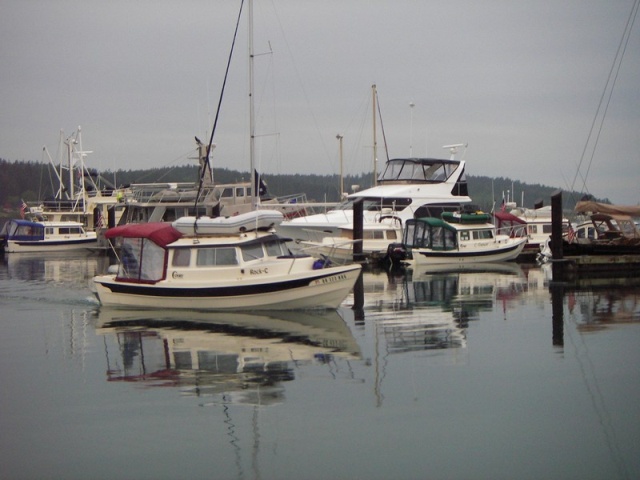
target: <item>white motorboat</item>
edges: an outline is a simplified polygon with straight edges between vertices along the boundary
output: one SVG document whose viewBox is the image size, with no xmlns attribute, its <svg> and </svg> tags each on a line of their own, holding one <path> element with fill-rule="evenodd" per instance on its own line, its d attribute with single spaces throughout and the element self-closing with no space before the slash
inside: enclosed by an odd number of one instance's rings
<svg viewBox="0 0 640 480">
<path fill-rule="evenodd" d="M 4 243 L 4 250 L 8 253 L 19 253 L 36 252 L 40 253 L 68 251 L 91 249 L 97 247 L 97 237 L 96 232 L 86 232 L 82 223 L 71 221 L 52 222 L 48 221 L 32 221 L 21 219 L 13 219 L 6 223 L 3 231 Z"/>
<path fill-rule="evenodd" d="M 170 308 L 204 310 L 281 310 L 323 308 L 337 308 L 346 297 L 360 274 L 360 264 L 332 265 L 325 259 L 320 259 L 307 255 L 293 255 L 287 245 L 288 239 L 278 236 L 272 231 L 250 230 L 234 234 L 228 233 L 228 226 L 221 220 L 218 224 L 221 233 L 213 233 L 214 225 L 209 225 L 207 234 L 183 233 L 170 223 L 153 223 L 125 225 L 108 230 L 105 237 L 120 240 L 119 264 L 117 272 L 94 277 L 96 295 L 102 305 L 150 308 Z M 272 211 L 270 215 L 284 218 L 280 212 Z"/>
<path fill-rule="evenodd" d="M 304 216 L 283 221 L 277 228 L 278 233 L 292 238 L 297 241 L 317 241 L 318 236 L 339 237 L 342 229 L 352 227 L 353 221 L 354 204 L 360 201 L 362 205 L 364 229 L 390 218 L 395 219 L 400 223 L 402 229 L 406 220 L 422 217 L 440 217 L 441 213 L 447 211 L 451 212 L 459 210 L 461 206 L 472 202 L 468 194 L 464 160 L 424 158 L 397 158 L 388 160 L 386 168 L 378 180 L 378 185 L 349 195 L 344 203 L 325 213 Z"/>
<path fill-rule="evenodd" d="M 415 266 L 424 265 L 511 261 L 516 259 L 523 249 L 527 241 L 527 237 L 514 237 L 496 233 L 496 227 L 490 222 L 490 215 L 482 213 L 443 213 L 441 218 L 418 218 L 406 221 L 402 244 L 390 244 L 388 254 L 391 262 Z"/>
<path fill-rule="evenodd" d="M 366 259 L 381 260 L 386 254 L 388 245 L 400 241 L 402 237 L 402 223 L 397 219 L 387 219 L 380 222 L 363 225 L 362 239 L 354 239 L 353 226 L 345 226 L 340 228 L 340 236 L 336 237 L 320 235 L 320 238 L 315 241 L 299 241 L 303 251 L 316 253 L 327 257 L 334 261 L 342 263 L 353 260 L 354 246 L 357 242 L 361 242 L 361 253 Z"/>
</svg>

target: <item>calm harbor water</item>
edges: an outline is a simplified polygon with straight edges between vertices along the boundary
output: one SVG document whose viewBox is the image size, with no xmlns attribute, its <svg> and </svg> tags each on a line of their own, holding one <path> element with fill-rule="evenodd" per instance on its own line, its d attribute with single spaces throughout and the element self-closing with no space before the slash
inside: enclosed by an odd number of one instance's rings
<svg viewBox="0 0 640 480">
<path fill-rule="evenodd" d="M 640 479 L 640 289 L 631 279 L 607 286 L 549 289 L 549 273 L 537 267 L 506 265 L 465 272 L 436 271 L 405 273 L 365 272 L 360 285 L 336 313 L 302 312 L 269 315 L 155 311 L 126 311 L 100 308 L 90 292 L 90 277 L 107 269 L 108 259 L 100 256 L 70 256 L 48 259 L 7 253 L 0 264 L 0 375 L 0 458 L 2 479 L 177 479 L 541 479 Z"/>
</svg>

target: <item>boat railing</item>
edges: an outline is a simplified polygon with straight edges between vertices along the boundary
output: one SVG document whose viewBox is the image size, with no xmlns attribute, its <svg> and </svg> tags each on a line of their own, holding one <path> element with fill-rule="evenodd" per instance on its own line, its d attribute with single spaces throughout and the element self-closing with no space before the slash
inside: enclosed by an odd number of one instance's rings
<svg viewBox="0 0 640 480">
<path fill-rule="evenodd" d="M 307 204 L 307 198 L 305 193 L 297 193 L 299 194 L 294 194 L 282 196 L 277 197 L 280 203 L 287 204 Z"/>
<path fill-rule="evenodd" d="M 196 186 L 193 183 L 184 182 L 180 183 L 160 184 L 132 184 L 126 201 L 138 203 L 161 202 L 186 203 L 193 203 L 196 195 L 198 191 Z M 215 187 L 203 187 L 200 191 L 199 199 L 202 200 L 208 197 L 213 191 Z"/>
<path fill-rule="evenodd" d="M 322 269 L 332 265 L 345 265 L 353 263 L 353 255 L 354 245 L 358 243 L 362 243 L 362 239 L 357 239 L 337 238 L 329 243 L 320 241 L 318 242 L 303 242 L 303 245 L 299 245 L 297 252 L 311 256 L 325 261 Z"/>
</svg>

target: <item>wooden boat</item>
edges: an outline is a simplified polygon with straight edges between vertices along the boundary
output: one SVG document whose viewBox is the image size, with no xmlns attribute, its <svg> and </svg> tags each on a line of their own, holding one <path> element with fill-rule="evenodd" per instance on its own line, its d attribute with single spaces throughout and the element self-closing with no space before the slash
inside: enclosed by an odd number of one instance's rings
<svg viewBox="0 0 640 480">
<path fill-rule="evenodd" d="M 637 257 L 640 253 L 640 231 L 637 226 L 634 219 L 640 217 L 640 206 L 626 206 L 605 204 L 592 201 L 580 201 L 576 204 L 575 212 L 587 218 L 564 234 L 562 238 L 563 246 L 563 253 L 564 257 L 595 256 L 603 257 L 610 256 L 632 256 Z M 538 260 L 543 263 L 552 258 L 551 239 L 541 249 Z"/>
<path fill-rule="evenodd" d="M 522 251 L 527 240 L 526 237 L 512 237 L 502 234 L 497 234 L 495 226 L 489 222 L 491 215 L 482 213 L 451 213 L 445 212 L 440 219 L 429 217 L 415 219 L 406 221 L 403 236 L 403 243 L 390 245 L 387 253 L 391 263 L 415 266 L 423 265 L 511 261 L 516 259 Z"/>
<path fill-rule="evenodd" d="M 21 219 L 13 219 L 6 223 L 3 231 L 4 243 L 4 249 L 6 253 L 22 252 L 20 253 L 33 252 L 43 253 L 91 249 L 97 247 L 97 239 L 96 232 L 86 232 L 81 222 L 67 221 L 54 222 L 46 221 L 33 221 Z"/>
<path fill-rule="evenodd" d="M 361 266 L 354 264 L 335 266 L 325 260 L 306 255 L 293 255 L 287 245 L 289 239 L 278 236 L 274 232 L 255 229 L 233 234 L 221 228 L 222 233 L 195 234 L 182 232 L 171 223 L 149 223 L 136 225 L 126 225 L 107 230 L 105 237 L 120 240 L 118 272 L 94 277 L 95 294 L 102 305 L 150 308 L 170 308 L 204 310 L 282 310 L 320 308 L 337 308 L 346 297 L 360 274 Z M 219 223 L 234 222 L 234 228 L 238 228 L 233 219 L 221 219 Z M 255 217 L 264 216 L 264 211 L 255 211 Z M 281 212 L 271 211 L 273 219 L 278 214 L 283 219 Z"/>
</svg>

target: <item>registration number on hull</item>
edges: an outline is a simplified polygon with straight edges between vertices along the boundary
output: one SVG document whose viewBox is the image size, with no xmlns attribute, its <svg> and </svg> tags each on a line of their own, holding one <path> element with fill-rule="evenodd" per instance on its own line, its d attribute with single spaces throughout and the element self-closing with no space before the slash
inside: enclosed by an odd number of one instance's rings
<svg viewBox="0 0 640 480">
<path fill-rule="evenodd" d="M 310 286 L 323 285 L 338 282 L 347 280 L 347 276 L 344 274 L 337 274 L 339 275 L 335 275 L 315 280 L 311 282 Z"/>
</svg>

